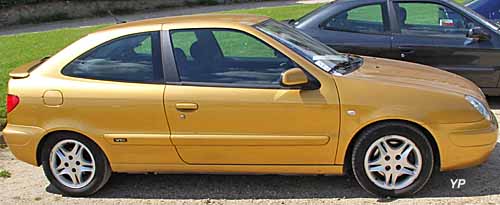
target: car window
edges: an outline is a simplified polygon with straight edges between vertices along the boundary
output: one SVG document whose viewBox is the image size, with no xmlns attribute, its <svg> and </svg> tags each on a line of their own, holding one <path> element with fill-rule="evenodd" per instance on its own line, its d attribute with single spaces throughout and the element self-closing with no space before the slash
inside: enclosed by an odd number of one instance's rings
<svg viewBox="0 0 500 205">
<path fill-rule="evenodd" d="M 274 50 L 258 40 L 243 33 L 237 32 L 217 31 L 213 31 L 214 36 L 220 47 L 224 57 L 241 57 L 239 58 L 251 57 L 271 58 L 275 57 L 275 52 Z"/>
<path fill-rule="evenodd" d="M 158 83 L 163 81 L 163 72 L 160 63 L 158 41 L 159 43 L 159 32 L 152 33 L 145 33 L 123 37 L 101 45 L 83 55 L 72 62 L 63 69 L 62 73 L 68 76 L 92 79 L 103 80 L 142 83 Z"/>
<path fill-rule="evenodd" d="M 192 29 L 188 30 L 179 30 L 171 31 L 171 39 L 173 46 L 175 59 L 181 82 L 217 84 L 234 87 L 268 87 L 275 88 L 280 87 L 280 81 L 281 73 L 291 68 L 296 67 L 295 63 L 265 43 L 248 34 L 239 31 L 220 29 Z"/>
<path fill-rule="evenodd" d="M 179 39 L 183 39 L 181 40 L 173 41 L 173 46 L 182 50 L 184 54 L 188 57 L 192 57 L 191 56 L 190 48 L 193 43 L 197 41 L 197 38 L 194 32 L 174 32 L 176 33 L 172 33 L 172 38 Z"/>
<path fill-rule="evenodd" d="M 381 4 L 373 4 L 375 5 L 370 5 L 358 7 L 343 12 L 337 15 L 332 18 L 325 24 L 325 28 L 332 30 L 352 32 L 371 33 L 382 33 L 386 31 L 383 18 L 382 12 L 383 12 Z"/>
<path fill-rule="evenodd" d="M 396 3 L 395 7 L 402 34 L 412 34 L 434 36 L 465 36 L 469 29 L 477 25 L 460 14 L 442 5 L 434 3 L 414 2 L 409 3 Z"/>
</svg>

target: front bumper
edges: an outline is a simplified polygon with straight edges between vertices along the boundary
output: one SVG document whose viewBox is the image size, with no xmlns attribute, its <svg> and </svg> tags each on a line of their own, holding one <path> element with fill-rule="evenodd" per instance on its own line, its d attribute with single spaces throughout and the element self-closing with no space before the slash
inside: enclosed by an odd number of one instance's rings
<svg viewBox="0 0 500 205">
<path fill-rule="evenodd" d="M 492 122 L 485 120 L 477 122 L 471 123 L 447 124 L 440 124 L 435 126 L 434 130 L 439 130 L 439 133 L 435 133 L 435 138 L 438 146 L 440 157 L 441 171 L 446 171 L 470 167 L 479 165 L 485 162 L 495 148 L 498 138 L 498 126 L 496 121 Z"/>
</svg>

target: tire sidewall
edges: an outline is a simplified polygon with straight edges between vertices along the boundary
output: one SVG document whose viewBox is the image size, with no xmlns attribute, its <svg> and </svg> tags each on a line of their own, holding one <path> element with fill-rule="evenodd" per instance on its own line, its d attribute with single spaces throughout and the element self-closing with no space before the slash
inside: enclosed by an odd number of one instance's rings
<svg viewBox="0 0 500 205">
<path fill-rule="evenodd" d="M 50 136 L 45 142 L 42 147 L 41 157 L 43 169 L 46 176 L 51 184 L 55 186 L 63 195 L 72 196 L 86 196 L 91 195 L 98 191 L 107 180 L 106 178 L 110 177 L 105 174 L 109 172 L 109 165 L 107 160 L 100 148 L 93 142 L 85 137 L 76 134 L 70 133 L 59 133 Z M 85 186 L 81 188 L 76 189 L 67 187 L 58 181 L 55 177 L 51 170 L 49 163 L 50 153 L 54 146 L 59 142 L 68 139 L 75 140 L 80 142 L 86 146 L 90 151 L 94 157 L 95 163 L 96 168 L 94 176 L 91 182 Z"/>
<path fill-rule="evenodd" d="M 403 197 L 410 196 L 417 192 L 424 187 L 429 180 L 434 169 L 434 154 L 431 146 L 425 135 L 419 130 L 410 126 L 402 125 L 391 125 L 387 126 L 381 126 L 370 129 L 363 133 L 354 150 L 352 162 L 353 172 L 356 178 L 362 187 L 369 192 L 379 196 L 384 196 Z M 389 136 L 390 135 L 398 135 L 406 138 L 412 141 L 419 150 L 422 156 L 422 168 L 420 173 L 416 180 L 410 185 L 402 189 L 396 190 L 386 190 L 375 185 L 368 177 L 365 170 L 364 161 L 368 148 L 377 140 L 385 136 Z"/>
</svg>

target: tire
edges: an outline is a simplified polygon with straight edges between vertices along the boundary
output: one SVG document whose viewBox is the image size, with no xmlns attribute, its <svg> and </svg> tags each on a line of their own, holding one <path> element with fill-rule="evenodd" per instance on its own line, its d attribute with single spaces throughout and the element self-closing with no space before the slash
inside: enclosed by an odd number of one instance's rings
<svg viewBox="0 0 500 205">
<path fill-rule="evenodd" d="M 362 132 L 354 147 L 351 161 L 353 174 L 360 185 L 367 191 L 378 196 L 385 197 L 406 197 L 411 196 L 423 188 L 429 180 L 434 170 L 434 155 L 433 150 L 425 134 L 417 128 L 409 124 L 402 122 L 389 122 L 372 126 Z M 380 149 L 384 150 L 381 153 Z"/>
<path fill-rule="evenodd" d="M 64 132 L 53 134 L 46 140 L 42 148 L 41 156 L 43 169 L 46 176 L 52 185 L 54 185 L 63 195 L 68 196 L 80 197 L 92 195 L 102 188 L 108 181 L 112 172 L 106 157 L 97 144 L 85 137 L 76 133 Z"/>
</svg>

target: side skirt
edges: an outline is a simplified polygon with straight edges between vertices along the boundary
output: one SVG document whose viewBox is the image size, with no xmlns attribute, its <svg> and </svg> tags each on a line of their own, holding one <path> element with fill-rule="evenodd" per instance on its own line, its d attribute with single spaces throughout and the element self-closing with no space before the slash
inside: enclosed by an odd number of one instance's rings
<svg viewBox="0 0 500 205">
<path fill-rule="evenodd" d="M 145 173 L 150 172 L 170 174 L 243 174 L 260 175 L 267 174 L 290 175 L 343 175 L 343 165 L 192 165 L 172 164 L 168 165 L 146 164 L 111 164 L 113 172 L 126 173 Z"/>
</svg>

